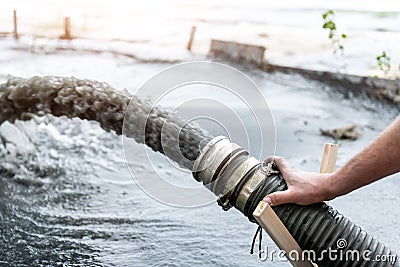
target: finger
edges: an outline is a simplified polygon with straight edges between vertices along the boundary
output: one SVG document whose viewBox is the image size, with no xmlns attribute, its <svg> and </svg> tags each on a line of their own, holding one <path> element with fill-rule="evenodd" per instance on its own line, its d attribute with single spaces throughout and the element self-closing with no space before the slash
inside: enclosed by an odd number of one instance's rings
<svg viewBox="0 0 400 267">
<path fill-rule="evenodd" d="M 275 160 L 273 159 L 277 156 L 272 155 L 270 156 L 268 156 L 264 161 L 264 163 L 269 163 L 273 161 Z"/>
<path fill-rule="evenodd" d="M 295 197 L 292 192 L 289 191 L 291 190 L 287 190 L 283 191 L 280 191 L 272 193 L 264 197 L 263 201 L 267 203 L 271 206 L 275 206 L 288 203 L 295 203 Z"/>
<path fill-rule="evenodd" d="M 287 161 L 282 157 L 274 157 L 274 161 L 276 164 L 278 168 L 283 175 L 283 176 L 291 170 L 291 168 Z"/>
</svg>

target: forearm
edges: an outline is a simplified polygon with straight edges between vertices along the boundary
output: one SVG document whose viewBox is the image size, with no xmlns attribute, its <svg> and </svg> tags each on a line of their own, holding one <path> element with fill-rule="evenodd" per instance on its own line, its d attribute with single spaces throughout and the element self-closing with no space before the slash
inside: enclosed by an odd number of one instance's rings
<svg viewBox="0 0 400 267">
<path fill-rule="evenodd" d="M 400 171 L 400 117 L 398 117 L 394 123 L 390 126 L 370 144 L 363 150 L 346 163 L 345 165 L 332 174 L 329 184 L 329 197 L 333 198 L 337 196 L 343 195 L 363 186 L 371 183 L 389 175 Z"/>
<path fill-rule="evenodd" d="M 305 205 L 320 202 L 324 200 L 332 199 L 338 196 L 346 194 L 356 189 L 392 174 L 400 171 L 400 117 L 378 137 L 362 151 L 355 156 L 342 167 L 332 174 L 328 173 L 323 173 L 307 172 L 299 170 L 295 170 L 290 167 L 284 158 L 278 157 L 270 157 L 266 161 L 275 161 L 285 180 L 288 186 L 288 190 L 274 192 L 265 197 L 263 200 L 273 206 L 288 203 L 295 203 Z"/>
</svg>

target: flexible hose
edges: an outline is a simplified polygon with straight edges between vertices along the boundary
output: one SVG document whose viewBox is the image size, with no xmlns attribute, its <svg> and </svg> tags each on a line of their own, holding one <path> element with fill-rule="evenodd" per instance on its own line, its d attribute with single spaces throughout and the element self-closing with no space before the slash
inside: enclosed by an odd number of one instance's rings
<svg viewBox="0 0 400 267">
<path fill-rule="evenodd" d="M 81 80 L 74 78 L 52 77 L 34 77 L 30 79 L 15 78 L 11 77 L 5 84 L 0 84 L 0 125 L 4 120 L 27 119 L 26 114 L 31 113 L 40 115 L 51 114 L 58 116 L 77 117 L 83 119 L 98 121 L 103 129 L 114 131 L 121 135 L 124 116 L 131 98 L 129 94 L 118 91 L 106 84 L 88 80 Z M 399 260 L 395 253 L 357 226 L 334 209 L 324 203 L 319 203 L 314 205 L 302 206 L 291 204 L 281 205 L 273 208 L 289 231 L 304 250 L 313 250 L 319 256 L 317 263 L 322 266 L 399 266 Z M 171 121 L 166 119 L 169 113 L 159 109 L 153 109 L 140 99 L 133 97 L 132 101 L 133 108 L 131 112 L 135 113 L 129 122 L 127 135 L 140 143 L 144 143 L 156 151 L 164 153 L 161 142 L 161 132 L 165 123 L 172 124 L 171 127 L 181 130 L 175 141 L 179 143 L 182 154 L 188 159 L 193 160 L 199 156 L 201 142 L 205 139 L 210 139 L 209 135 L 197 126 L 178 119 Z M 253 221 L 252 213 L 259 202 L 266 195 L 276 191 L 284 190 L 288 187 L 280 174 L 274 174 L 265 178 L 262 183 L 251 194 L 246 205 L 244 213 Z M 343 252 L 354 250 L 362 251 L 367 250 L 371 251 L 369 258 L 374 259 L 383 255 L 395 257 L 393 262 L 385 261 L 358 261 L 332 260 L 322 252 L 328 248 L 338 248 L 337 239 L 345 239 L 348 245 L 342 248 Z M 144 119 L 143 115 L 147 120 L 145 137 L 139 135 L 135 128 L 135 119 Z M 193 169 L 191 164 L 181 163 L 188 169 Z"/>
</svg>

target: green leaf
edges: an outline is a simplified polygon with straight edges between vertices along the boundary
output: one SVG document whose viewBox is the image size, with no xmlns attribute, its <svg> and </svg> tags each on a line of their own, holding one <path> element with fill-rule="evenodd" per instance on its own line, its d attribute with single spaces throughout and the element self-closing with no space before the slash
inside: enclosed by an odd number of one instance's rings
<svg viewBox="0 0 400 267">
<path fill-rule="evenodd" d="M 344 39 L 347 38 L 347 35 L 343 33 L 342 33 L 341 37 Z"/>
<path fill-rule="evenodd" d="M 331 21 L 328 21 L 324 23 L 322 27 L 325 28 L 332 30 L 335 30 L 336 28 L 336 27 L 335 23 Z"/>
<path fill-rule="evenodd" d="M 322 16 L 324 20 L 330 15 L 334 15 L 334 11 L 332 10 L 327 10 L 326 12 L 322 14 Z"/>
</svg>

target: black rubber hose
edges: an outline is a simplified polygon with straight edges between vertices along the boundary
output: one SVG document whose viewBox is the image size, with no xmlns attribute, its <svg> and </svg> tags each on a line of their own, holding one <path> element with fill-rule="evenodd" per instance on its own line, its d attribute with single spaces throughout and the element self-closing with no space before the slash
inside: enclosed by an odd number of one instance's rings
<svg viewBox="0 0 400 267">
<path fill-rule="evenodd" d="M 293 204 L 286 204 L 273 207 L 276 213 L 303 250 L 311 250 L 315 252 L 316 258 L 315 262 L 320 266 L 380 266 L 400 266 L 397 254 L 345 217 L 331 206 L 324 203 L 319 203 L 311 205 L 304 206 Z M 258 187 L 249 198 L 250 202 L 245 213 L 249 220 L 255 222 L 252 214 L 259 202 L 267 195 L 273 192 L 286 190 L 287 186 L 281 174 L 274 174 L 265 178 L 261 186 Z M 338 252 L 331 254 L 337 257 L 335 261 L 327 252 L 329 248 Z M 343 247 L 338 247 L 338 240 L 344 240 L 347 244 Z M 359 258 L 351 255 L 353 251 L 358 251 Z M 382 259 L 382 256 L 391 260 L 381 261 L 375 261 L 375 259 Z M 369 252 L 365 253 L 363 258 L 363 253 L 368 250 Z"/>
</svg>

